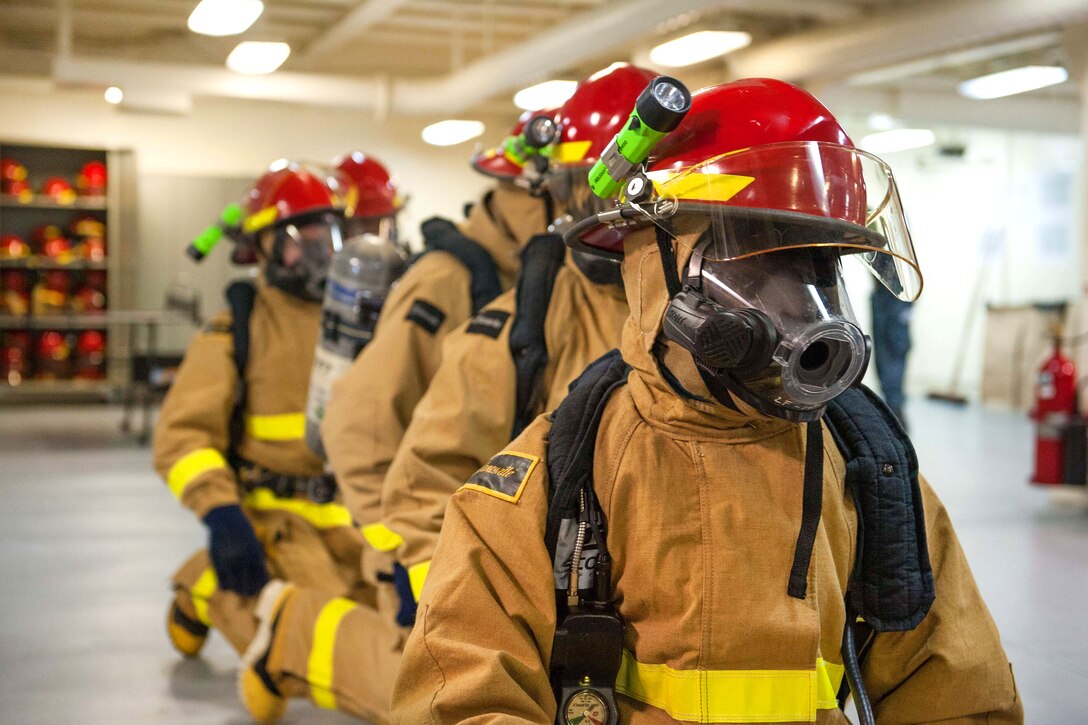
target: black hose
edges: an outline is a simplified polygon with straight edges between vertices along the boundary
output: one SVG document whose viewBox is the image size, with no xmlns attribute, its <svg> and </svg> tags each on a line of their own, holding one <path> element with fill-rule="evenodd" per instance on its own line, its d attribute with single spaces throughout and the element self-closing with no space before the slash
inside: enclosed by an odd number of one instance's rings
<svg viewBox="0 0 1088 725">
<path fill-rule="evenodd" d="M 844 661 L 845 675 L 855 702 L 859 717 L 860 725 L 875 725 L 876 721 L 871 704 L 862 677 L 855 639 L 855 635 L 852 618 L 848 616 L 844 631 L 842 650 Z"/>
</svg>

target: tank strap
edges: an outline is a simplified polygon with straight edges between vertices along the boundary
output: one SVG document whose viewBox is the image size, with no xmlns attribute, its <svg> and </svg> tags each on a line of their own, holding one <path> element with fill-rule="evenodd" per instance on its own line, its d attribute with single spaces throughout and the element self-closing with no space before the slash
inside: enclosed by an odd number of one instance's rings
<svg viewBox="0 0 1088 725">
<path fill-rule="evenodd" d="M 544 393 L 540 389 L 541 378 L 548 362 L 545 329 L 545 324 L 556 277 L 563 264 L 566 248 L 561 236 L 553 233 L 533 236 L 521 253 L 521 270 L 516 290 L 516 309 L 509 339 L 510 350 L 516 367 L 516 398 L 515 415 L 511 438 L 516 438 L 532 420 Z"/>
<path fill-rule="evenodd" d="M 497 266 L 491 254 L 477 242 L 461 233 L 459 229 L 449 220 L 433 216 L 421 225 L 425 249 L 421 254 L 414 257 L 412 263 L 431 251 L 442 251 L 454 255 L 471 274 L 472 315 L 476 314 L 503 291 L 500 281 Z"/>
<path fill-rule="evenodd" d="M 245 411 L 247 395 L 246 373 L 250 344 L 250 321 L 255 303 L 257 291 L 255 284 L 249 280 L 236 280 L 227 287 L 225 294 L 231 313 L 231 330 L 233 345 L 233 356 L 237 372 L 238 381 L 235 390 L 235 399 L 230 418 L 229 431 L 228 461 L 235 471 L 239 470 L 243 462 L 238 451 L 245 432 Z"/>
</svg>

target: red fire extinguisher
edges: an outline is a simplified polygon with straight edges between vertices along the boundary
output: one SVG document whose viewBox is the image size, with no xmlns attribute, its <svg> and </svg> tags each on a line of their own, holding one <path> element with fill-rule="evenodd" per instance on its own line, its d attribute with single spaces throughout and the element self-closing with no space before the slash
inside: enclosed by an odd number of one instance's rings
<svg viewBox="0 0 1088 725">
<path fill-rule="evenodd" d="M 1035 404 L 1030 416 L 1036 423 L 1035 452 L 1035 467 L 1031 483 L 1048 485 L 1079 482 L 1067 480 L 1073 472 L 1066 470 L 1066 455 L 1064 434 L 1077 417 L 1077 378 L 1075 364 L 1062 354 L 1060 334 L 1055 337 L 1054 353 L 1040 369 L 1035 392 Z"/>
</svg>

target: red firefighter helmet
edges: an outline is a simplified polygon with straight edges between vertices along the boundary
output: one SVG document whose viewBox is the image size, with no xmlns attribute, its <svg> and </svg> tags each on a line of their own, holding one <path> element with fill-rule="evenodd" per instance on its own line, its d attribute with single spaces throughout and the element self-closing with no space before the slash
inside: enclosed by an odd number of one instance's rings
<svg viewBox="0 0 1088 725">
<path fill-rule="evenodd" d="M 80 287 L 74 295 L 73 306 L 79 313 L 92 313 L 104 311 L 106 304 L 106 273 L 101 270 L 90 270 L 85 273 L 83 281 Z"/>
<path fill-rule="evenodd" d="M 538 181 L 539 171 L 533 174 L 534 168 L 529 162 L 554 142 L 557 130 L 556 121 L 558 109 L 546 109 L 537 111 L 525 111 L 506 137 L 498 146 L 481 150 L 475 153 L 471 159 L 471 165 L 478 173 L 501 180 L 517 182 L 525 178 L 528 172 L 530 176 L 528 185 L 533 186 Z"/>
<path fill-rule="evenodd" d="M 63 270 L 48 270 L 42 274 L 42 285 L 45 289 L 50 291 L 65 294 L 69 291 L 70 281 L 70 277 L 68 272 Z"/>
<path fill-rule="evenodd" d="M 624 236 L 631 231 L 668 218 L 678 220 L 695 215 L 709 222 L 700 241 L 707 242 L 701 252 L 706 259 L 730 260 L 783 249 L 815 246 L 840 248 L 841 253 L 862 252 L 857 256 L 892 292 L 906 299 L 915 299 L 921 289 L 921 277 L 891 169 L 877 157 L 857 149 L 833 115 L 812 95 L 789 83 L 767 79 L 748 79 L 706 88 L 693 94 L 690 110 L 678 127 L 662 140 L 649 159 L 646 176 L 652 187 L 651 201 L 637 205 L 626 203 L 607 213 L 616 220 L 590 216 L 567 232 L 568 243 L 580 249 L 621 256 Z"/>
<path fill-rule="evenodd" d="M 5 184 L 9 182 L 21 182 L 27 180 L 27 168 L 20 162 L 11 158 L 0 158 L 0 184 Z"/>
<path fill-rule="evenodd" d="M 586 171 L 598 158 L 627 120 L 638 96 L 656 76 L 652 71 L 624 63 L 616 63 L 588 77 L 580 83 L 574 93 L 558 111 L 559 134 L 552 152 L 546 183 L 550 192 L 565 208 L 575 222 L 606 208 L 610 204 L 596 197 L 589 188 Z"/>
<path fill-rule="evenodd" d="M 12 385 L 20 384 L 28 371 L 29 365 L 30 337 L 28 332 L 20 330 L 4 332 L 0 339 L 0 381 Z"/>
<path fill-rule="evenodd" d="M 21 259 L 30 256 L 30 246 L 20 237 L 13 234 L 0 236 L 0 259 Z"/>
<path fill-rule="evenodd" d="M 104 237 L 106 229 L 104 222 L 93 216 L 89 215 L 85 215 L 73 219 L 69 224 L 68 228 L 70 236 L 79 237 Z"/>
<path fill-rule="evenodd" d="M 394 216 L 403 206 L 403 200 L 398 192 L 397 185 L 383 164 L 373 157 L 360 151 L 353 151 L 333 161 L 334 167 L 345 175 L 354 186 L 357 196 L 354 210 L 351 215 L 357 218 L 372 218 Z"/>
<path fill-rule="evenodd" d="M 242 203 L 243 211 L 242 232 L 247 235 L 254 235 L 267 228 L 325 212 L 352 213 L 354 205 L 353 193 L 340 175 L 328 175 L 294 162 L 283 160 L 274 163 L 257 181 L 245 195 Z"/>
<path fill-rule="evenodd" d="M 69 373 L 68 365 L 71 354 L 71 350 L 65 335 L 59 331 L 51 330 L 41 333 L 37 347 L 37 377 L 46 379 L 67 377 Z"/>
<path fill-rule="evenodd" d="M 33 198 L 33 191 L 28 182 L 24 180 L 18 181 L 11 181 L 0 183 L 0 192 L 16 197 L 19 202 L 24 203 L 29 203 Z"/>
<path fill-rule="evenodd" d="M 105 194 L 108 176 L 106 166 L 103 162 L 95 160 L 85 163 L 76 179 L 76 187 L 80 194 L 90 196 L 101 196 Z"/>
<path fill-rule="evenodd" d="M 87 330 L 80 334 L 76 341 L 75 360 L 75 377 L 79 379 L 89 379 L 93 380 L 102 379 L 105 374 L 106 337 L 100 330 Z"/>
<path fill-rule="evenodd" d="M 56 202 L 62 204 L 70 204 L 74 202 L 76 195 L 74 190 L 69 182 L 62 177 L 55 176 L 47 179 L 42 186 L 42 194 Z"/>
<path fill-rule="evenodd" d="M 32 238 L 40 254 L 50 259 L 57 260 L 64 260 L 71 254 L 71 244 L 57 225 L 41 225 L 32 231 Z"/>
<path fill-rule="evenodd" d="M 628 118 L 638 96 L 657 75 L 651 71 L 625 63 L 616 63 L 584 79 L 559 111 L 559 139 L 552 155 L 552 163 L 564 166 L 588 166 L 595 162 Z"/>
</svg>

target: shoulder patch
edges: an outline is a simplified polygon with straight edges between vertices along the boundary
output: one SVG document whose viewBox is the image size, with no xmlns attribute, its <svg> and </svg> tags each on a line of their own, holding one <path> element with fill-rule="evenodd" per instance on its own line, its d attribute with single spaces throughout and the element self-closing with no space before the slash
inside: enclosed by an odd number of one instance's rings
<svg viewBox="0 0 1088 725">
<path fill-rule="evenodd" d="M 511 315 L 508 311 L 494 309 L 496 310 L 485 310 L 476 315 L 471 321 L 466 330 L 469 333 L 481 334 L 494 339 L 498 338 Z"/>
<path fill-rule="evenodd" d="M 422 299 L 417 299 L 412 304 L 407 314 L 405 319 L 415 323 L 431 334 L 435 334 L 446 318 L 446 314 L 441 310 L 432 304 Z"/>
<path fill-rule="evenodd" d="M 491 458 L 489 462 L 471 476 L 461 488 L 475 490 L 511 503 L 518 503 L 525 484 L 541 459 L 537 456 L 510 451 L 504 451 Z"/>
<path fill-rule="evenodd" d="M 211 334 L 222 334 L 231 335 L 233 331 L 231 323 L 229 319 L 225 320 L 221 319 L 212 319 L 203 326 L 203 332 Z"/>
</svg>

